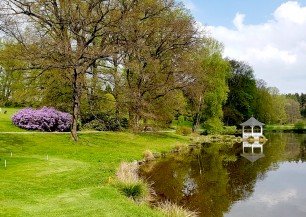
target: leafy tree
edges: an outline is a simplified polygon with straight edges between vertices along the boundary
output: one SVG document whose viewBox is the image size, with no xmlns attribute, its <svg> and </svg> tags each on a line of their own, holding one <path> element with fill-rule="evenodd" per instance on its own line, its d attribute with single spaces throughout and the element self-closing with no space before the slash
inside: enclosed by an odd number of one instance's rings
<svg viewBox="0 0 306 217">
<path fill-rule="evenodd" d="M 267 86 L 266 87 L 266 82 L 263 80 L 257 80 L 256 83 L 257 88 L 257 92 L 254 101 L 254 116 L 259 120 L 264 123 L 268 123 L 271 124 L 273 120 L 273 116 L 275 111 L 273 110 L 273 106 L 272 102 L 273 102 L 272 96 L 269 92 L 269 90 Z"/>
<path fill-rule="evenodd" d="M 293 94 L 287 94 L 286 97 L 288 97 L 294 100 L 297 100 L 298 101 L 300 105 L 301 115 L 304 117 L 306 117 L 306 94 L 302 93 L 300 94 L 297 93 Z"/>
<path fill-rule="evenodd" d="M 285 109 L 287 118 L 287 122 L 293 124 L 297 122 L 297 120 L 301 118 L 300 106 L 299 102 L 295 99 L 289 98 L 286 99 Z"/>
<path fill-rule="evenodd" d="M 286 103 L 286 98 L 285 96 L 280 94 L 278 89 L 275 87 L 269 87 L 268 90 L 272 97 L 272 107 L 274 112 L 273 112 L 271 117 L 272 123 L 276 123 L 283 124 L 287 122 L 287 118 L 285 109 Z"/>
<path fill-rule="evenodd" d="M 125 44 L 122 47 L 124 55 L 123 61 L 125 82 L 124 87 L 125 95 L 124 99 L 129 111 L 129 115 L 130 127 L 136 131 L 140 130 L 140 122 L 145 119 L 150 119 L 152 114 L 157 114 L 158 110 L 154 103 L 161 102 L 161 98 L 167 97 L 171 92 L 184 87 L 189 84 L 193 66 L 191 53 L 197 43 L 197 31 L 194 26 L 194 22 L 192 17 L 186 13 L 182 7 L 175 5 L 173 1 L 144 1 L 130 11 L 130 19 L 123 24 L 127 31 L 122 34 L 121 39 L 125 40 Z M 161 109 L 158 114 L 162 114 L 163 109 Z M 152 113 L 153 106 L 155 111 Z"/>
<path fill-rule="evenodd" d="M 73 120 L 71 130 L 71 134 L 74 140 L 77 140 L 77 123 L 80 113 L 80 109 L 81 97 L 88 68 L 99 59 L 105 59 L 112 52 L 109 37 L 119 31 L 115 26 L 124 16 L 137 1 L 100 1 L 92 0 L 86 1 L 78 0 L 74 1 L 57 0 L 29 1 L 25 0 L 3 0 L 0 7 L 7 9 L 2 11 L 1 18 L 0 29 L 21 43 L 26 54 L 22 56 L 30 63 L 30 68 L 40 69 L 42 71 L 47 71 L 51 69 L 61 69 L 57 71 L 63 74 L 68 80 L 72 89 L 72 114 Z M 27 39 L 26 31 L 32 32 L 31 37 Z"/>
<path fill-rule="evenodd" d="M 301 111 L 302 116 L 305 118 L 306 116 L 306 94 L 304 93 L 302 93 L 300 97 Z"/>
<path fill-rule="evenodd" d="M 228 90 L 227 81 L 230 77 L 230 66 L 228 62 L 222 58 L 222 45 L 216 42 L 213 42 L 213 46 L 211 49 L 212 54 L 207 56 L 209 57 L 204 60 L 202 69 L 206 71 L 208 75 L 205 79 L 206 86 L 203 99 L 204 103 L 202 114 L 204 124 L 208 130 L 212 133 L 219 133 L 222 128 L 223 124 L 222 120 L 223 118 L 223 112 L 222 108 L 227 99 L 229 88 Z"/>
<path fill-rule="evenodd" d="M 232 67 L 232 75 L 228 82 L 229 90 L 229 94 L 226 102 L 223 108 L 224 116 L 224 122 L 228 125 L 238 125 L 253 115 L 254 115 L 254 102 L 256 95 L 256 81 L 254 77 L 254 72 L 251 66 L 250 67 L 247 63 L 235 60 L 229 60 Z"/>
<path fill-rule="evenodd" d="M 204 42 L 200 51 L 194 61 L 199 68 L 195 72 L 194 79 L 192 85 L 186 89 L 186 94 L 190 101 L 193 118 L 193 129 L 196 130 L 201 122 L 205 122 L 205 127 L 208 128 L 218 130 L 223 127 L 222 121 L 223 113 L 222 108 L 223 104 L 226 100 L 228 91 L 227 80 L 230 75 L 230 66 L 228 62 L 222 58 L 223 46 L 222 44 L 212 38 L 207 38 Z"/>
<path fill-rule="evenodd" d="M 10 105 L 21 106 L 31 106 L 34 98 L 32 94 L 34 89 L 35 85 L 31 85 L 31 81 L 29 79 L 32 70 L 24 70 L 26 62 L 22 60 L 15 59 L 15 56 L 21 54 L 21 45 L 12 43 L 11 41 L 7 43 L 3 43 L 0 50 L 0 60 L 1 72 L 0 76 L 1 96 L 1 104 L 6 106 Z"/>
</svg>

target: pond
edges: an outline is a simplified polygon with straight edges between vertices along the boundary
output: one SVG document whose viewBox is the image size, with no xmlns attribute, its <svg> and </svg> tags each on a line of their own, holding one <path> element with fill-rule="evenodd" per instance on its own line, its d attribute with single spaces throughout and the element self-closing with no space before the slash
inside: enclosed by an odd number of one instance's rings
<svg viewBox="0 0 306 217">
<path fill-rule="evenodd" d="M 299 217 L 306 216 L 306 134 L 272 133 L 264 135 L 269 139 L 264 145 L 259 144 L 237 143 L 232 145 L 217 143 L 203 144 L 198 147 L 191 147 L 185 152 L 169 154 L 164 158 L 144 165 L 141 169 L 141 173 L 152 185 L 160 200 L 169 200 L 199 213 L 199 216 L 206 217 L 289 217 L 287 216 Z"/>
</svg>

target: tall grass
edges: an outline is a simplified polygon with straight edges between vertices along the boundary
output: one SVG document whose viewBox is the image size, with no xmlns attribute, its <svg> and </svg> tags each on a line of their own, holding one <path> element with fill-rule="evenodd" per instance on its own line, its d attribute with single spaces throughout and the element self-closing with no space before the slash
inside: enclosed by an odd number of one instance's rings
<svg viewBox="0 0 306 217">
<path fill-rule="evenodd" d="M 118 172 L 117 170 L 116 177 L 117 179 L 115 183 L 116 186 L 119 190 L 122 193 L 126 196 L 138 202 L 146 202 L 147 199 L 148 201 L 150 190 L 150 186 L 141 179 L 138 174 L 139 166 L 137 162 L 127 163 L 129 162 L 122 162 L 119 167 Z"/>
<path fill-rule="evenodd" d="M 116 173 L 116 178 L 117 176 L 118 181 L 126 183 L 134 183 L 140 181 L 140 179 L 138 175 L 139 165 L 138 166 L 137 162 L 127 163 L 129 162 L 122 162 L 119 167 Z"/>
<path fill-rule="evenodd" d="M 191 211 L 187 209 L 177 205 L 168 201 L 164 202 L 163 202 L 158 205 L 158 210 L 160 210 L 165 216 L 170 217 L 197 217 L 198 215 L 198 213 L 193 211 Z"/>
</svg>

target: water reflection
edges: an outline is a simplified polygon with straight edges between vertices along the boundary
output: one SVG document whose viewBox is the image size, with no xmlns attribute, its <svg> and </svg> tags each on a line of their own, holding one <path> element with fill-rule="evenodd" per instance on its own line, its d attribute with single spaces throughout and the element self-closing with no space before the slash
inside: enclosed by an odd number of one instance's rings
<svg viewBox="0 0 306 217">
<path fill-rule="evenodd" d="M 259 143 L 259 141 L 255 141 L 254 143 L 250 143 L 245 141 L 245 142 L 242 143 L 242 147 L 243 153 L 242 151 L 241 156 L 247 159 L 251 162 L 253 163 L 259 159 L 264 157 L 265 156 L 263 152 L 263 147 L 264 143 Z"/>
<path fill-rule="evenodd" d="M 169 200 L 199 212 L 201 217 L 220 216 L 246 216 L 251 212 L 256 216 L 267 216 L 271 217 L 275 216 L 306 216 L 306 209 L 298 204 L 306 204 L 306 188 L 304 187 L 306 182 L 306 164 L 302 164 L 306 159 L 306 152 L 305 135 L 283 134 L 271 134 L 267 135 L 268 141 L 266 144 L 248 143 L 239 143 L 232 145 L 227 145 L 219 143 L 205 144 L 199 147 L 193 147 L 185 153 L 174 153 L 165 158 L 142 167 L 142 173 L 148 180 L 154 182 L 153 187 L 162 200 Z M 285 215 L 282 209 L 286 206 L 289 210 L 293 207 L 293 203 L 300 210 L 292 213 L 292 215 Z M 265 209 L 267 214 L 262 214 L 262 209 Z"/>
</svg>

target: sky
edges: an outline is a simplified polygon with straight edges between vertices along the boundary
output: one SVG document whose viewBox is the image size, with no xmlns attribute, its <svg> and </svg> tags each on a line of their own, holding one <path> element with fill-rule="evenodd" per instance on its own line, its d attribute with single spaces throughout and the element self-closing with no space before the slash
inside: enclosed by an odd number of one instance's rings
<svg viewBox="0 0 306 217">
<path fill-rule="evenodd" d="M 281 93 L 306 93 L 306 0 L 287 1 L 285 0 L 181 0 L 190 11 L 199 25 L 203 27 L 212 37 L 216 39 L 224 45 L 224 51 L 223 56 L 245 62 L 253 68 L 256 79 L 262 79 L 266 82 L 268 87 L 277 87 Z"/>
</svg>

